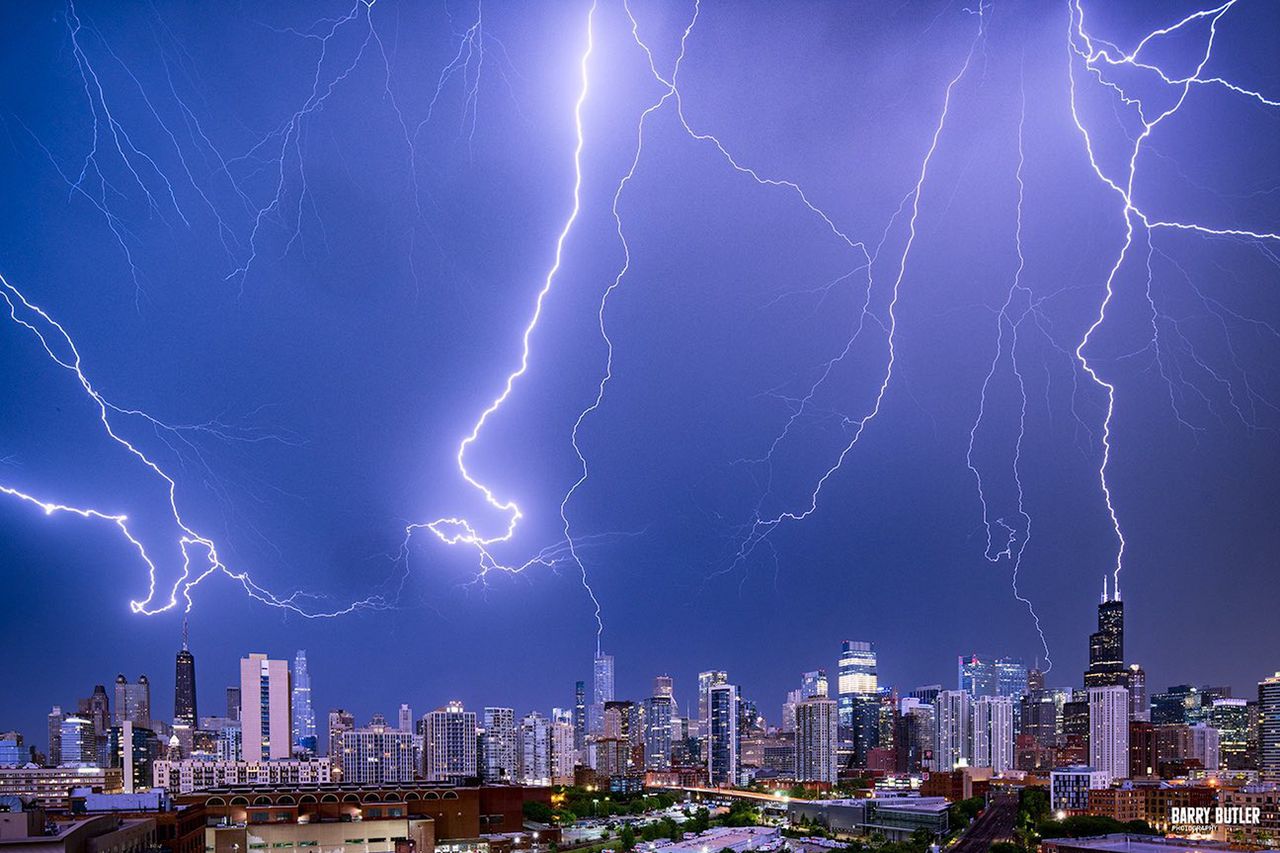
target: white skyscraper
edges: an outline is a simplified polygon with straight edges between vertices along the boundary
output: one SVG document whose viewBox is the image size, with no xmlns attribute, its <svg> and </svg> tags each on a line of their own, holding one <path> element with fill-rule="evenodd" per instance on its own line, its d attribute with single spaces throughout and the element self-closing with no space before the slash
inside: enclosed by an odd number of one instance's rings
<svg viewBox="0 0 1280 853">
<path fill-rule="evenodd" d="M 1207 770 L 1216 770 L 1220 768 L 1220 738 L 1218 730 L 1207 724 L 1202 723 L 1190 726 L 1191 744 L 1191 754 L 1193 758 L 1200 760 L 1203 767 Z"/>
<path fill-rule="evenodd" d="M 795 706 L 795 730 L 796 780 L 803 782 L 825 782 L 833 784 L 837 781 L 838 704 L 835 700 L 820 696 L 804 700 Z"/>
<path fill-rule="evenodd" d="M 593 700 L 588 710 L 588 733 L 599 735 L 602 731 L 604 704 L 614 700 L 614 658 L 610 655 L 605 655 L 597 652 L 593 666 Z"/>
<path fill-rule="evenodd" d="M 572 710 L 554 710 L 549 732 L 550 744 L 549 748 L 551 785 L 573 785 L 574 773 L 576 763 L 576 752 L 574 744 L 574 727 Z"/>
<path fill-rule="evenodd" d="M 248 761 L 289 759 L 291 753 L 291 704 L 289 667 L 287 660 L 269 660 L 266 655 L 254 653 L 240 661 L 242 752 L 244 759 Z"/>
<path fill-rule="evenodd" d="M 486 707 L 483 712 L 485 766 L 483 770 L 484 782 L 513 784 L 517 779 L 517 739 L 514 709 L 499 707 Z"/>
<path fill-rule="evenodd" d="M 727 683 L 728 679 L 727 672 L 723 671 L 705 671 L 700 673 L 698 677 L 699 703 L 699 714 L 698 719 L 699 735 L 706 739 L 709 733 L 709 725 L 710 691 L 714 686 Z"/>
<path fill-rule="evenodd" d="M 973 731 L 972 744 L 972 765 L 976 767 L 989 767 L 999 774 L 1014 767 L 1013 696 L 982 695 L 973 700 L 971 711 Z"/>
<path fill-rule="evenodd" d="M 398 730 L 411 733 L 414 731 L 413 718 L 413 712 L 411 706 L 406 703 L 402 703 L 399 708 L 398 715 Z"/>
<path fill-rule="evenodd" d="M 528 713 L 521 721 L 517 735 L 518 777 L 521 784 L 545 786 L 551 784 L 551 720 L 536 711 Z"/>
<path fill-rule="evenodd" d="M 306 650 L 297 650 L 295 658 L 292 679 L 292 748 L 294 752 L 306 755 L 315 755 L 318 749 L 317 740 L 316 721 L 311 699 L 311 682 L 306 654 Z"/>
<path fill-rule="evenodd" d="M 1089 722 L 1089 745 L 1090 765 L 1093 769 L 1107 773 L 1111 780 L 1128 778 L 1129 772 L 1129 716 L 1130 710 L 1128 690 L 1122 686 L 1100 686 L 1088 688 Z"/>
<path fill-rule="evenodd" d="M 943 690 L 938 693 L 934 704 L 937 729 L 937 745 L 934 756 L 935 769 L 941 772 L 972 764 L 972 744 L 971 697 L 968 692 Z"/>
<path fill-rule="evenodd" d="M 427 781 L 463 784 L 467 779 L 477 776 L 477 714 L 465 710 L 460 702 L 454 701 L 424 716 L 424 736 L 423 751 L 424 777 Z"/>
</svg>

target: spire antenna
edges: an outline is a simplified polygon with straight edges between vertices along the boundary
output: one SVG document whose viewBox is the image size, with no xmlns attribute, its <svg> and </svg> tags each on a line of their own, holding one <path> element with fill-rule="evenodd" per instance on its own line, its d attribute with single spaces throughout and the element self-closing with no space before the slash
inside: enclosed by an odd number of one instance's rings
<svg viewBox="0 0 1280 853">
<path fill-rule="evenodd" d="M 188 621 L 186 616 L 184 615 L 182 626 L 182 650 L 187 651 L 188 649 Z"/>
<path fill-rule="evenodd" d="M 1107 577 L 1104 573 L 1104 582 L 1101 603 L 1108 603 L 1108 590 Z"/>
</svg>

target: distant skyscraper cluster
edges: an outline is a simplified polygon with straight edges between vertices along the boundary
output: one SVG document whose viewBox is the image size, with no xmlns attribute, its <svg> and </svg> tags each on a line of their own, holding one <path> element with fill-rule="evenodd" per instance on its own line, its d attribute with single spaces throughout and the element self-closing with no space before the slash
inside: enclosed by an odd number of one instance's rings
<svg viewBox="0 0 1280 853">
<path fill-rule="evenodd" d="M 1226 687 L 1178 685 L 1150 694 L 1142 666 L 1125 660 L 1124 607 L 1117 590 L 1104 589 L 1079 686 L 1050 688 L 1042 671 L 1015 655 L 958 654 L 955 685 L 932 684 L 905 690 L 882 682 L 876 646 L 862 639 L 833 644 L 834 684 L 825 668 L 797 669 L 796 687 L 783 696 L 772 725 L 753 696 L 724 669 L 704 669 L 688 687 L 693 699 L 681 708 L 677 680 L 665 672 L 650 676 L 636 699 L 618 696 L 614 656 L 596 652 L 588 679 L 565 682 L 565 707 L 521 712 L 509 704 L 473 710 L 453 699 L 417 717 L 409 703 L 401 703 L 392 722 L 379 713 L 362 722 L 344 708 L 331 708 L 317 723 L 310 662 L 304 649 L 288 660 L 250 652 L 239 661 L 239 683 L 227 687 L 216 717 L 198 715 L 197 670 L 185 623 L 176 660 L 172 717 L 167 722 L 154 713 L 149 679 L 117 676 L 111 690 L 99 684 L 73 706 L 55 705 L 48 716 L 47 750 L 42 754 L 18 732 L 0 732 L 0 768 L 20 768 L 24 779 L 57 772 L 119 774 L 123 791 L 159 785 L 181 792 L 232 784 L 469 785 L 584 785 L 617 792 L 639 791 L 643 785 L 734 787 L 751 784 L 828 790 L 854 779 L 901 779 L 948 796 L 967 795 L 973 780 L 1027 772 L 1050 777 L 1053 802 L 1078 811 L 1091 792 L 1123 780 L 1183 779 L 1234 773 L 1261 783 L 1280 782 L 1280 672 L 1259 682 L 1257 698 L 1235 698 Z"/>
</svg>

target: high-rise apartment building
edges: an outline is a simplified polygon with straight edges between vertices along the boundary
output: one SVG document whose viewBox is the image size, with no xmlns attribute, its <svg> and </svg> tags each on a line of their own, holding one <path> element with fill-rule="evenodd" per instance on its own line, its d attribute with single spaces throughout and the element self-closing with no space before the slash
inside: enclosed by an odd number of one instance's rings
<svg viewBox="0 0 1280 853">
<path fill-rule="evenodd" d="M 937 736 L 937 726 L 934 706 L 914 697 L 907 697 L 900 700 L 899 731 L 895 739 L 895 763 L 899 771 L 907 773 L 917 773 L 933 770 Z"/>
<path fill-rule="evenodd" d="M 355 729 L 354 715 L 343 709 L 332 709 L 328 715 L 328 731 L 327 754 L 335 768 L 341 769 L 341 736 L 344 732 Z"/>
<path fill-rule="evenodd" d="M 588 732 L 592 734 L 601 734 L 603 727 L 603 716 L 605 703 L 613 701 L 615 676 L 613 656 L 597 652 L 593 664 L 593 700 L 589 710 L 588 719 Z"/>
<path fill-rule="evenodd" d="M 1089 733 L 1089 766 L 1097 770 L 1105 771 L 1112 780 L 1127 778 L 1130 763 L 1129 748 L 1129 721 L 1130 707 L 1127 687 L 1116 685 L 1090 687 L 1088 691 Z"/>
<path fill-rule="evenodd" d="M 1098 631 L 1090 635 L 1089 666 L 1084 675 L 1084 687 L 1109 686 L 1127 687 L 1129 675 L 1124 663 L 1124 609 L 1117 583 L 1113 598 L 1108 594 L 1107 581 L 1104 576 L 1102 600 L 1098 608 Z"/>
<path fill-rule="evenodd" d="M 291 754 L 291 705 L 289 668 L 287 661 L 270 659 L 264 654 L 253 653 L 240 661 L 241 721 L 242 754 L 247 761 L 288 759 Z"/>
<path fill-rule="evenodd" d="M 1248 703 L 1245 699 L 1224 698 L 1213 700 L 1210 715 L 1210 723 L 1218 732 L 1220 754 L 1222 765 L 1231 770 L 1247 769 L 1249 756 L 1249 714 Z"/>
<path fill-rule="evenodd" d="M 834 785 L 837 780 L 838 706 L 836 701 L 822 695 L 802 700 L 795 708 L 795 778 L 802 782 L 822 782 Z"/>
<path fill-rule="evenodd" d="M 1266 781 L 1280 782 L 1280 671 L 1273 676 L 1263 679 L 1258 686 L 1258 750 L 1259 760 L 1258 767 L 1261 778 Z"/>
<path fill-rule="evenodd" d="M 301 649 L 296 652 L 292 680 L 292 752 L 304 757 L 314 756 L 318 750 L 317 727 L 312 701 L 311 682 L 306 651 Z"/>
<path fill-rule="evenodd" d="M 646 769 L 662 771 L 670 770 L 672 762 L 672 719 L 676 712 L 675 704 L 670 691 L 670 679 L 667 679 L 666 694 L 658 694 L 645 700 L 643 717 L 644 733 L 644 759 Z M 660 688 L 664 685 L 655 684 L 655 688 Z"/>
<path fill-rule="evenodd" d="M 428 781 L 464 784 L 470 779 L 477 776 L 477 720 L 475 712 L 465 711 L 461 702 L 454 701 L 424 716 L 424 778 Z"/>
<path fill-rule="evenodd" d="M 574 746 L 574 734 L 573 715 L 571 711 L 554 708 L 549 732 L 550 742 L 550 773 L 552 785 L 573 785 L 577 756 Z"/>
<path fill-rule="evenodd" d="M 122 725 L 126 720 L 132 722 L 136 728 L 151 728 L 150 688 L 147 676 L 141 675 L 136 683 L 130 683 L 124 675 L 120 673 L 115 680 L 115 691 L 112 723 L 116 726 Z"/>
<path fill-rule="evenodd" d="M 184 724 L 192 730 L 196 728 L 199 719 L 197 708 L 195 663 L 193 654 L 189 651 L 188 636 L 188 623 L 184 617 L 182 629 L 182 645 L 176 657 L 175 668 L 175 686 L 173 719 L 175 723 Z"/>
<path fill-rule="evenodd" d="M 698 715 L 699 735 L 705 739 L 709 736 L 710 714 L 710 691 L 715 686 L 728 683 L 727 671 L 711 670 L 699 673 L 698 679 L 699 703 Z"/>
<path fill-rule="evenodd" d="M 517 780 L 517 734 L 514 709 L 503 707 L 485 707 L 483 711 L 483 747 L 484 756 L 483 779 L 486 783 L 511 784 Z"/>
<path fill-rule="evenodd" d="M 739 766 L 738 689 L 735 685 L 721 683 L 710 686 L 708 698 L 708 730 L 706 752 L 709 784 L 713 787 L 726 787 L 736 784 Z"/>
<path fill-rule="evenodd" d="M 349 729 L 339 733 L 340 764 L 343 784 L 362 785 L 389 785 L 410 783 L 417 777 L 414 762 L 414 735 L 412 731 L 401 731 L 380 723 L 363 728 Z"/>
<path fill-rule="evenodd" d="M 943 690 L 937 694 L 934 706 L 937 730 L 937 743 L 934 753 L 935 770 L 944 772 L 972 764 L 972 698 L 968 692 Z"/>
<path fill-rule="evenodd" d="M 976 767 L 987 767 L 999 774 L 1014 768 L 1014 696 L 982 695 L 973 700 L 971 710 L 973 731 L 972 740 L 972 765 Z"/>
<path fill-rule="evenodd" d="M 522 718 L 517 734 L 518 780 L 521 784 L 542 786 L 551 785 L 551 756 L 552 740 L 551 733 L 552 721 L 535 710 Z"/>
</svg>

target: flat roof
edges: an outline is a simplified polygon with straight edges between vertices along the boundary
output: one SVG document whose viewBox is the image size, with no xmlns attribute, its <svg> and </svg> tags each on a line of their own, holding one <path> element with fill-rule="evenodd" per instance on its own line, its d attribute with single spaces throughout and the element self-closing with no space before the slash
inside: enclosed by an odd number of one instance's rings
<svg viewBox="0 0 1280 853">
<path fill-rule="evenodd" d="M 1231 849 L 1226 842 L 1207 841 L 1126 834 L 1110 834 L 1108 835 L 1079 838 L 1042 839 L 1044 844 L 1060 844 L 1064 846 L 1119 853 L 1198 853 L 1198 851 L 1219 851 Z"/>
</svg>

